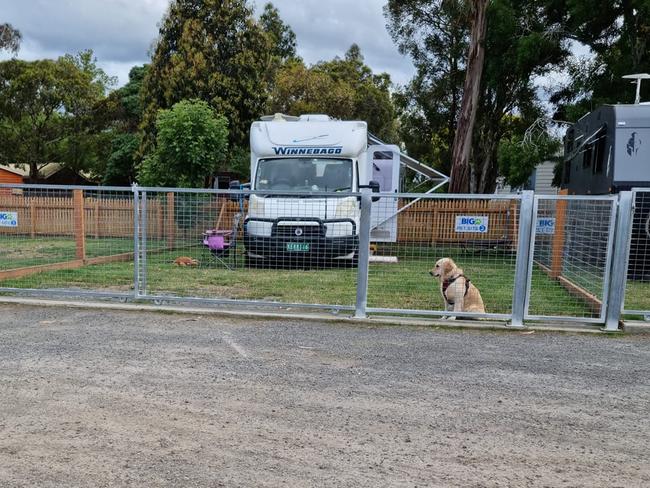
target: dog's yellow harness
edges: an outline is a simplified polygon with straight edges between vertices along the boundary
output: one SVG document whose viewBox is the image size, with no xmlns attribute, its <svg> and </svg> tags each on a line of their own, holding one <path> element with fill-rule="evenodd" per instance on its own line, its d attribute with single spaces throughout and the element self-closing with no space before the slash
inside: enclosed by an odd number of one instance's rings
<svg viewBox="0 0 650 488">
<path fill-rule="evenodd" d="M 465 291 L 464 296 L 467 296 L 470 286 L 470 280 L 462 274 L 456 276 L 443 281 L 442 286 L 442 292 L 444 297 L 447 304 L 452 305 L 455 303 L 447 298 L 446 292 L 449 286 L 459 278 L 465 278 Z"/>
</svg>

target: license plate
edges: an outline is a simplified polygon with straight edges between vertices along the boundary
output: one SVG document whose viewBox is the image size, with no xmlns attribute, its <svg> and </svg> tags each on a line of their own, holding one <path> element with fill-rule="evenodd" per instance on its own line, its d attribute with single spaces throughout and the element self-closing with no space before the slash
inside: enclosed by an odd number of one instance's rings
<svg viewBox="0 0 650 488">
<path fill-rule="evenodd" d="M 290 243 L 286 243 L 286 250 L 289 252 L 308 252 L 310 247 L 309 243 L 304 243 L 288 242 Z"/>
</svg>

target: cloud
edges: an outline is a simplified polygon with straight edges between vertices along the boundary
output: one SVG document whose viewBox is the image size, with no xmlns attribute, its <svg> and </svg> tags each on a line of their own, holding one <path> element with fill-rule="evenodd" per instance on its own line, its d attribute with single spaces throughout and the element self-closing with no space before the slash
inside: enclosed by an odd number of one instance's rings
<svg viewBox="0 0 650 488">
<path fill-rule="evenodd" d="M 283 20 L 290 25 L 296 34 L 299 54 L 309 63 L 330 59 L 337 55 L 342 56 L 352 43 L 357 43 L 360 47 L 367 63 L 377 72 L 387 71 L 395 82 L 403 84 L 412 78 L 415 70 L 409 59 L 400 54 L 386 30 L 383 12 L 384 0 L 367 0 L 356 2 L 345 0 L 302 0 L 298 3 L 294 0 L 276 0 L 272 3 L 277 7 Z M 263 3 L 256 9 L 261 12 Z"/>
<path fill-rule="evenodd" d="M 10 22 L 23 33 L 24 39 L 19 58 L 27 59 L 51 58 L 92 48 L 101 66 L 109 75 L 118 76 L 120 85 L 127 81 L 131 66 L 147 62 L 150 47 L 158 32 L 158 25 L 168 5 L 167 0 L 0 0 L 0 22 Z M 299 54 L 309 63 L 331 59 L 335 56 L 342 56 L 352 43 L 359 44 L 368 64 L 377 72 L 387 71 L 396 83 L 405 83 L 412 77 L 414 70 L 410 61 L 399 54 L 386 30 L 382 10 L 385 0 L 365 0 L 359 3 L 346 0 L 275 0 L 275 4 L 285 22 L 291 26 L 297 35 Z M 264 2 L 259 2 L 257 12 L 261 11 Z M 9 54 L 1 54 L 0 59 L 6 59 Z"/>
<path fill-rule="evenodd" d="M 18 56 L 23 59 L 55 58 L 67 53 L 75 53 L 85 49 L 92 49 L 99 61 L 99 65 L 111 75 L 119 77 L 120 85 L 127 81 L 130 67 L 147 61 L 149 48 L 157 33 L 157 24 L 162 17 L 167 7 L 167 0 L 22 0 L 0 0 L 1 21 L 11 23 L 23 33 L 23 43 Z"/>
</svg>

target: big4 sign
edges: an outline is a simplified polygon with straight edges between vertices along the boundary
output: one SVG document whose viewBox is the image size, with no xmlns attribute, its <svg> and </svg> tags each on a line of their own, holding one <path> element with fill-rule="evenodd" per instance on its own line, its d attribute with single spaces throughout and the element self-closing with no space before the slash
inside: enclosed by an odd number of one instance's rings
<svg viewBox="0 0 650 488">
<path fill-rule="evenodd" d="M 458 215 L 460 216 L 456 216 L 455 225 L 455 232 L 460 233 L 487 233 L 489 228 L 489 220 L 488 216 Z"/>
<path fill-rule="evenodd" d="M 541 234 L 551 235 L 555 233 L 556 218 L 537 218 L 536 227 L 536 234 L 540 235 Z"/>
<path fill-rule="evenodd" d="M 18 223 L 18 216 L 17 212 L 12 212 L 0 211 L 0 227 L 17 227 Z"/>
</svg>

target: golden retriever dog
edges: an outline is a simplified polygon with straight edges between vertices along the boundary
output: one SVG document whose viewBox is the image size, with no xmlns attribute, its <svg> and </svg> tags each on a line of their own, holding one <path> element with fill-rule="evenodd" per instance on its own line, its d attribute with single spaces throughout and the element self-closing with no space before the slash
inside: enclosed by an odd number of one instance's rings
<svg viewBox="0 0 650 488">
<path fill-rule="evenodd" d="M 184 256 L 182 256 L 175 259 L 173 264 L 176 266 L 198 266 L 199 262 L 195 259 L 190 257 Z"/>
<path fill-rule="evenodd" d="M 472 312 L 485 313 L 485 309 L 483 301 L 479 291 L 470 280 L 463 274 L 463 270 L 457 266 L 455 262 L 450 258 L 442 258 L 437 261 L 434 268 L 430 272 L 431 276 L 438 278 L 440 285 L 440 291 L 444 301 L 446 311 L 463 312 Z"/>
</svg>

